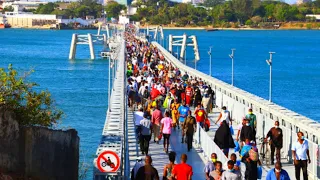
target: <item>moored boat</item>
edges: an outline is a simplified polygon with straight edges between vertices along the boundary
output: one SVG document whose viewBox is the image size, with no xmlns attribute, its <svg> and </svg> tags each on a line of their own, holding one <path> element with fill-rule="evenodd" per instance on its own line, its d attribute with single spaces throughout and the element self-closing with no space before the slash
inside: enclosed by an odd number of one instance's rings
<svg viewBox="0 0 320 180">
<path fill-rule="evenodd" d="M 207 28 L 204 30 L 209 31 L 218 31 L 218 29 L 212 28 Z"/>
</svg>

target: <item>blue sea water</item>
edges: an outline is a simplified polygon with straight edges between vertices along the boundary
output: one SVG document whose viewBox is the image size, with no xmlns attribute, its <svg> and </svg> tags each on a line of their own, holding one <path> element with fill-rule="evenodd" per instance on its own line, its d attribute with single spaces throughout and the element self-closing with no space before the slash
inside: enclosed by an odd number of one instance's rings
<svg viewBox="0 0 320 180">
<path fill-rule="evenodd" d="M 228 56 L 231 52 L 230 48 L 236 48 L 234 64 L 235 86 L 241 88 L 264 98 L 268 99 L 269 77 L 269 68 L 265 61 L 269 56 L 268 51 L 276 51 L 273 60 L 273 101 L 281 105 L 318 121 L 320 120 L 320 106 L 319 102 L 320 92 L 320 31 L 309 31 L 305 30 L 289 31 L 284 30 L 278 31 L 224 31 L 208 32 L 201 30 L 165 30 L 165 37 L 169 34 L 180 35 L 184 33 L 197 36 L 199 45 L 201 59 L 198 63 L 197 68 L 204 73 L 209 73 L 209 56 L 207 52 L 212 45 L 212 75 L 217 78 L 229 83 L 231 82 L 231 61 Z M 77 59 L 73 61 L 68 60 L 69 50 L 72 33 L 96 33 L 96 31 L 75 31 L 67 30 L 63 31 L 44 30 L 5 29 L 0 31 L 0 67 L 7 67 L 10 62 L 15 67 L 22 71 L 35 70 L 30 78 L 39 84 L 41 89 L 48 89 L 56 100 L 57 106 L 66 112 L 60 127 L 72 127 L 78 131 L 80 138 L 81 162 L 92 163 L 98 143 L 99 143 L 106 114 L 108 98 L 108 61 L 101 59 L 89 60 L 89 49 L 86 45 L 78 46 L 77 53 Z M 187 65 L 194 67 L 192 52 L 188 50 Z M 87 179 L 92 179 L 92 168 L 90 166 Z M 95 51 L 98 55 L 99 48 Z"/>
</svg>

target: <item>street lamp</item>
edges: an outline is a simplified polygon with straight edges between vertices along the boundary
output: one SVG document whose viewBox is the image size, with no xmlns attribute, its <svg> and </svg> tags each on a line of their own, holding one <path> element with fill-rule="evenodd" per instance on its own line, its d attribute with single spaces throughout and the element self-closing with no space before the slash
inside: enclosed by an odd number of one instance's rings
<svg viewBox="0 0 320 180">
<path fill-rule="evenodd" d="M 275 54 L 275 52 L 269 52 L 270 56 L 270 58 L 271 59 L 267 60 L 266 61 L 270 68 L 270 73 L 269 88 L 269 102 L 271 102 L 272 98 L 272 54 Z"/>
<path fill-rule="evenodd" d="M 210 47 L 210 51 L 208 51 L 208 53 L 210 57 L 210 78 L 212 75 L 212 49 L 211 51 L 212 47 L 211 45 Z"/>
<path fill-rule="evenodd" d="M 234 51 L 237 50 L 233 48 L 232 50 L 231 48 L 232 54 L 229 55 L 229 56 L 232 60 L 232 87 L 234 84 Z"/>
</svg>

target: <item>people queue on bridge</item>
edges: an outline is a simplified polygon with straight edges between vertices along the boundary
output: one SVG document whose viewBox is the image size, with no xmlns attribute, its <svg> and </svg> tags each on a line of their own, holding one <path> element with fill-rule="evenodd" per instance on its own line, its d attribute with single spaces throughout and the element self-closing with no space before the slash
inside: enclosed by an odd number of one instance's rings
<svg viewBox="0 0 320 180">
<path fill-rule="evenodd" d="M 131 178 L 139 180 L 148 179 L 160 179 L 157 171 L 152 165 L 152 159 L 149 153 L 149 144 L 152 138 L 154 143 L 160 144 L 161 139 L 163 139 L 163 151 L 169 155 L 169 163 L 164 166 L 163 179 L 178 180 L 191 179 L 193 174 L 191 166 L 187 164 L 187 154 L 181 154 L 181 164 L 175 164 L 176 152 L 169 152 L 170 140 L 173 131 L 181 131 L 181 143 L 186 143 L 188 152 L 192 150 L 193 136 L 197 133 L 201 133 L 199 127 L 207 131 L 209 130 L 210 126 L 209 114 L 215 106 L 214 101 L 215 94 L 211 87 L 201 78 L 189 76 L 187 72 L 182 72 L 165 59 L 163 54 L 155 47 L 149 43 L 139 40 L 134 35 L 136 30 L 128 24 L 125 34 L 126 43 L 127 83 L 128 106 L 138 110 L 134 114 L 135 126 L 141 153 L 146 156 L 144 166 L 139 166 L 133 168 Z M 226 107 L 222 107 L 220 114 L 216 122 L 219 126 L 215 134 L 214 141 L 228 158 L 230 148 L 238 149 L 241 159 L 239 161 L 235 153 L 230 154 L 230 159 L 226 162 L 221 162 L 217 159 L 217 155 L 213 152 L 210 160 L 205 166 L 204 172 L 206 179 L 247 180 L 256 180 L 261 174 L 258 168 L 261 163 L 258 157 L 266 154 L 260 153 L 259 155 L 256 141 L 257 127 L 257 121 L 256 117 L 251 108 L 239 126 L 235 141 L 232 136 L 232 121 L 230 113 Z M 286 171 L 282 169 L 280 158 L 280 151 L 283 145 L 283 138 L 282 131 L 279 127 L 279 123 L 277 120 L 274 127 L 270 129 L 264 141 L 263 146 L 268 140 L 271 150 L 271 164 L 274 165 L 274 154 L 276 151 L 276 161 L 275 168 L 270 170 L 265 178 L 271 180 L 275 179 L 286 180 L 290 179 Z M 306 170 L 307 164 L 306 160 L 310 160 L 307 143 L 303 138 L 303 134 L 298 132 L 299 140 L 293 147 L 294 161 L 296 169 L 296 178 L 300 180 L 300 168 L 303 172 L 304 180 L 307 180 Z"/>
</svg>

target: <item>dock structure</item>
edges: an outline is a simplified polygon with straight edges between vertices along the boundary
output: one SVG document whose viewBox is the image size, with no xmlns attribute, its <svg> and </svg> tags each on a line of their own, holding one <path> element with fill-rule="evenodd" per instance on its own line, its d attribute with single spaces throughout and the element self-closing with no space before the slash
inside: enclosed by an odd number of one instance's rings
<svg viewBox="0 0 320 180">
<path fill-rule="evenodd" d="M 70 48 L 69 59 L 71 60 L 75 59 L 76 55 L 77 44 L 78 45 L 88 45 L 89 47 L 90 53 L 90 57 L 92 60 L 96 58 L 94 49 L 94 45 L 101 45 L 105 47 L 107 46 L 107 39 L 108 39 L 106 34 L 100 35 L 96 35 L 89 33 L 85 35 L 74 34 L 72 35 L 72 39 Z"/>
<path fill-rule="evenodd" d="M 207 132 L 198 127 L 200 132 L 200 136 L 196 133 L 194 137 L 193 149 L 188 153 L 186 145 L 180 143 L 180 131 L 173 131 L 173 135 L 170 141 L 170 148 L 178 154 L 177 159 L 178 164 L 180 154 L 185 153 L 188 155 L 188 162 L 193 168 L 194 174 L 193 179 L 205 179 L 203 169 L 205 165 L 210 158 L 211 153 L 216 153 L 219 161 L 224 163 L 229 159 L 223 153 L 213 140 L 216 131 L 218 127 L 215 122 L 222 106 L 226 106 L 231 113 L 232 118 L 234 122 L 233 126 L 236 133 L 237 131 L 237 125 L 241 123 L 242 118 L 246 115 L 249 108 L 252 108 L 257 117 L 257 140 L 263 138 L 276 121 L 280 121 L 280 127 L 283 131 L 283 147 L 281 151 L 281 160 L 283 164 L 283 169 L 287 170 L 291 178 L 294 179 L 294 167 L 292 163 L 292 157 L 291 148 L 293 143 L 297 141 L 297 137 L 296 132 L 303 131 L 309 144 L 311 162 L 308 166 L 309 179 L 320 180 L 320 148 L 319 144 L 320 136 L 320 123 L 298 114 L 285 108 L 238 88 L 226 83 L 194 69 L 184 64 L 158 43 L 153 41 L 152 43 L 164 56 L 167 61 L 183 72 L 187 72 L 191 76 L 200 78 L 213 88 L 215 95 L 215 103 L 217 107 L 208 115 L 211 122 L 210 130 Z M 130 172 L 134 165 L 138 157 L 145 158 L 140 152 L 135 131 L 134 118 L 134 109 L 127 107 L 126 87 L 125 44 L 123 39 L 120 40 L 121 47 L 116 59 L 117 67 L 114 84 L 114 88 L 111 93 L 111 97 L 101 140 L 96 153 L 97 156 L 105 150 L 112 150 L 118 153 L 121 158 L 121 165 L 119 170 L 115 173 L 101 173 L 96 167 L 96 161 L 94 161 L 94 179 L 130 179 Z M 153 166 L 158 170 L 160 177 L 162 177 L 163 167 L 168 161 L 168 155 L 162 151 L 162 146 L 151 141 L 150 144 L 150 154 L 153 159 Z M 265 179 L 267 171 L 274 167 L 263 165 L 263 175 L 262 179 Z M 230 154 L 235 151 L 231 149 Z"/>
<path fill-rule="evenodd" d="M 178 50 L 176 53 L 179 60 L 183 61 L 183 59 L 186 59 L 186 50 L 187 46 L 189 46 L 193 47 L 194 55 L 194 60 L 196 61 L 200 60 L 200 56 L 199 52 L 197 39 L 195 35 L 187 36 L 187 34 L 183 34 L 182 36 L 174 36 L 170 34 L 169 37 L 169 46 L 168 48 L 170 53 L 174 54 L 173 46 L 174 47 L 181 47 L 180 52 L 180 56 Z"/>
</svg>

